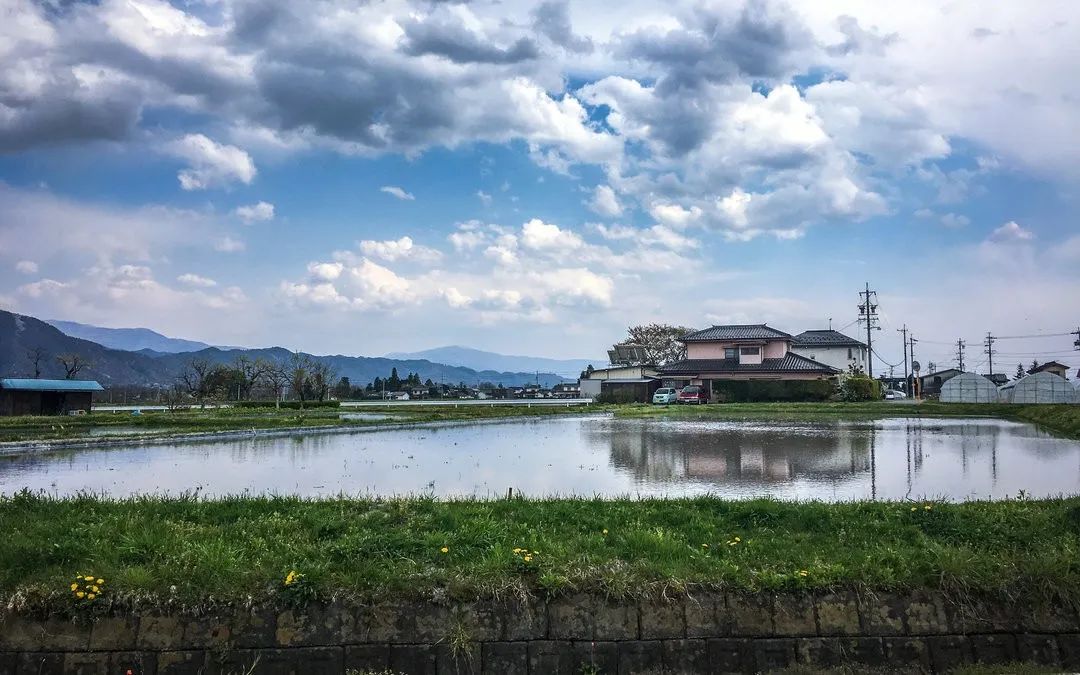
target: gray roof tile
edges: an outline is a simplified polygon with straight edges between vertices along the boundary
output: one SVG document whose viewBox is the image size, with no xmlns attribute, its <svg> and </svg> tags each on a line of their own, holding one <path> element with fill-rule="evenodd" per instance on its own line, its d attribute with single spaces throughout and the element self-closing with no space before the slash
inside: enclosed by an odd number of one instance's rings
<svg viewBox="0 0 1080 675">
<path fill-rule="evenodd" d="M 809 330 L 801 333 L 793 338 L 793 345 L 798 346 L 810 347 L 817 346 L 856 346 L 865 347 L 865 343 L 833 330 Z"/>
<path fill-rule="evenodd" d="M 753 340 L 792 339 L 790 334 L 771 328 L 764 324 L 756 324 L 752 325 L 727 325 L 713 326 L 687 335 L 682 338 L 683 342 L 733 340 Z"/>
<path fill-rule="evenodd" d="M 734 359 L 689 359 L 670 364 L 659 368 L 660 375 L 691 374 L 709 372 L 738 374 L 743 373 L 783 373 L 787 372 L 816 373 L 826 375 L 837 374 L 839 370 L 794 353 L 790 352 L 782 358 L 763 359 L 761 364 L 743 364 Z"/>
</svg>

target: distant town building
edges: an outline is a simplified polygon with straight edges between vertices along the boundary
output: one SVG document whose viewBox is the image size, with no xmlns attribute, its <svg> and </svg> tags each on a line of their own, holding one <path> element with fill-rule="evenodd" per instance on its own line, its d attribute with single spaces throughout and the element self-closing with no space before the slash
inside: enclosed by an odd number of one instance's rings
<svg viewBox="0 0 1080 675">
<path fill-rule="evenodd" d="M 596 399 L 602 395 L 617 400 L 625 399 L 640 402 L 649 402 L 653 393 L 662 385 L 655 366 L 637 366 L 617 366 L 593 370 L 588 377 L 579 380 L 579 394 L 583 397 Z"/>
<path fill-rule="evenodd" d="M 94 392 L 105 391 L 97 381 L 5 378 L 0 380 L 0 416 L 23 415 L 61 415 L 79 412 L 90 412 Z"/>
<path fill-rule="evenodd" d="M 919 377 L 919 392 L 922 397 L 936 397 L 940 395 L 941 389 L 943 384 L 954 377 L 959 375 L 963 372 L 954 368 L 950 368 L 944 370 L 928 373 Z"/>
<path fill-rule="evenodd" d="M 1050 373 L 1067 379 L 1068 366 L 1055 361 L 1049 361 L 1027 371 L 1029 375 L 1044 372 Z"/>
</svg>

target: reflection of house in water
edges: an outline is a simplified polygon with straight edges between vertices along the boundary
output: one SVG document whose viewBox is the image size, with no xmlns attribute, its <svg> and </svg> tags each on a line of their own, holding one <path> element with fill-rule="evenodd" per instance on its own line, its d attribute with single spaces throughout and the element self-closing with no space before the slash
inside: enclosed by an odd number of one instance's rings
<svg viewBox="0 0 1080 675">
<path fill-rule="evenodd" d="M 610 442 L 612 464 L 640 479 L 657 480 L 685 480 L 717 483 L 756 482 L 785 482 L 801 478 L 820 479 L 840 478 L 869 472 L 872 464 L 871 451 L 872 428 L 853 429 L 836 424 L 793 425 L 787 426 L 744 424 L 696 424 L 662 425 L 643 423 L 634 426 L 623 424 L 589 431 L 594 443 L 605 438 Z"/>
</svg>

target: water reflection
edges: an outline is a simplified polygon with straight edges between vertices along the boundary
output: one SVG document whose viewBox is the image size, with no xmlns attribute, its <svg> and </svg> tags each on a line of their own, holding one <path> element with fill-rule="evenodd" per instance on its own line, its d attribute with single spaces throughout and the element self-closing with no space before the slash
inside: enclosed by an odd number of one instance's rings
<svg viewBox="0 0 1080 675">
<path fill-rule="evenodd" d="M 1080 492 L 1080 444 L 1049 435 L 1032 426 L 996 420 L 948 420 L 902 419 L 867 421 L 778 422 L 746 421 L 708 422 L 639 421 L 583 417 L 432 428 L 399 429 L 342 435 L 315 435 L 89 449 L 0 457 L 0 492 L 7 494 L 26 488 L 60 495 L 89 490 L 119 495 L 196 490 L 206 494 L 392 495 L 421 493 L 442 496 L 501 496 L 508 487 L 530 495 L 684 495 L 710 493 L 736 498 L 759 496 L 807 499 L 998 498 L 1017 494 L 1048 495 Z"/>
</svg>

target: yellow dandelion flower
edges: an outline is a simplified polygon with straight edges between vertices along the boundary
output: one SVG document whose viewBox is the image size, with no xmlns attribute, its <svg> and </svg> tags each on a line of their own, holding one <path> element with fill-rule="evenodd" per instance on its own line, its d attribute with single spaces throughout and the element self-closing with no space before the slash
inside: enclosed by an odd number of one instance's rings
<svg viewBox="0 0 1080 675">
<path fill-rule="evenodd" d="M 514 554 L 520 554 L 522 550 L 521 548 L 514 548 L 513 551 Z"/>
<path fill-rule="evenodd" d="M 78 584 L 76 583 L 72 583 L 70 587 L 70 590 L 73 591 L 77 591 L 78 589 Z"/>
<path fill-rule="evenodd" d="M 524 556 L 524 561 L 527 562 L 531 562 L 532 558 L 532 556 L 531 555 L 528 555 Z"/>
<path fill-rule="evenodd" d="M 94 593 L 89 593 L 86 595 L 86 599 L 89 600 L 94 600 L 96 596 L 95 595 Z"/>
<path fill-rule="evenodd" d="M 445 554 L 449 552 L 449 548 L 444 546 L 440 549 L 441 553 Z"/>
<path fill-rule="evenodd" d="M 92 582 L 94 581 L 94 577 L 90 576 L 85 576 L 84 579 L 85 581 Z"/>
<path fill-rule="evenodd" d="M 933 510 L 931 505 L 927 505 L 923 508 L 927 511 Z"/>
<path fill-rule="evenodd" d="M 95 582 L 99 585 L 104 584 L 104 581 L 106 581 L 102 578 L 98 578 Z"/>
<path fill-rule="evenodd" d="M 82 591 L 78 591 L 75 596 L 80 599 L 84 598 L 86 595 L 86 593 Z"/>
<path fill-rule="evenodd" d="M 910 510 L 913 512 L 917 510 L 917 507 L 912 506 Z"/>
<path fill-rule="evenodd" d="M 603 535 L 607 535 L 608 534 L 608 530 L 607 529 L 603 529 L 602 533 Z"/>
<path fill-rule="evenodd" d="M 709 548 L 709 545 L 706 543 L 704 543 L 700 545 L 702 546 L 700 547 L 705 548 Z"/>
<path fill-rule="evenodd" d="M 94 585 L 90 587 L 90 590 L 94 593 L 98 593 L 99 591 L 99 587 L 95 585 Z"/>
<path fill-rule="evenodd" d="M 737 536 L 734 539 L 735 542 L 741 542 L 741 538 Z"/>
</svg>

